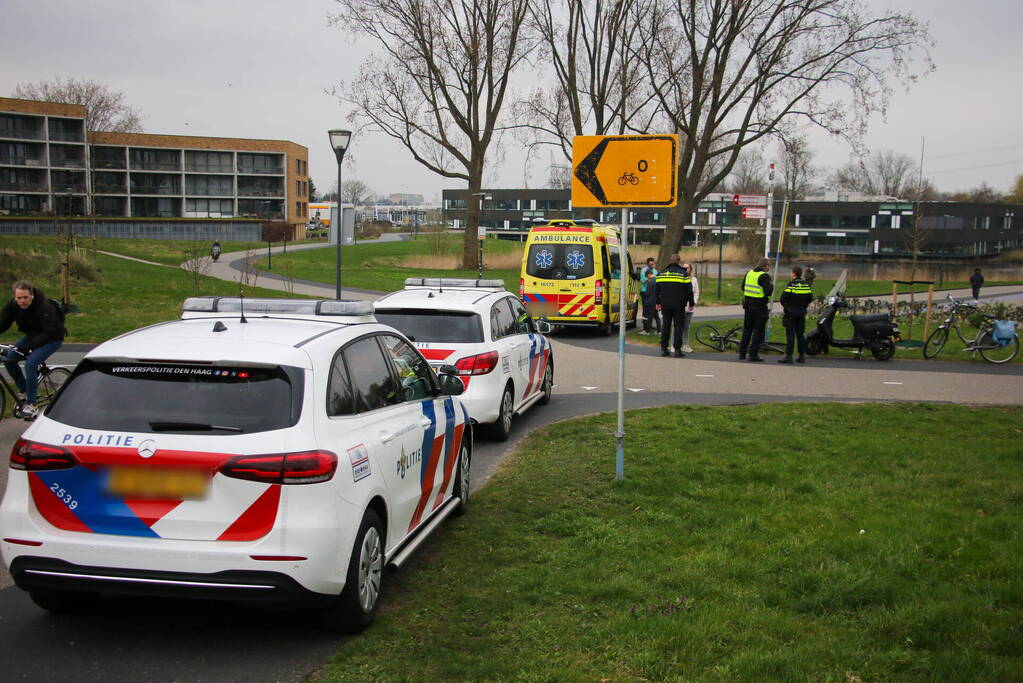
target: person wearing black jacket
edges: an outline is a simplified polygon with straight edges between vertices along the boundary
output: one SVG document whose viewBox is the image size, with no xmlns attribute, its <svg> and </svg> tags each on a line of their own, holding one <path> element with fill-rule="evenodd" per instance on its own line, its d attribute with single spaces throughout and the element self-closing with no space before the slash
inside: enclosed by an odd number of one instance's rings
<svg viewBox="0 0 1023 683">
<path fill-rule="evenodd" d="M 980 290 L 984 282 L 984 278 L 980 268 L 976 268 L 974 272 L 969 279 L 972 291 L 973 299 L 978 301 Z"/>
<path fill-rule="evenodd" d="M 805 329 L 805 319 L 808 307 L 813 300 L 812 288 L 809 283 L 802 280 L 802 268 L 795 265 L 792 269 L 792 279 L 786 286 L 780 298 L 780 302 L 784 309 L 783 324 L 786 330 L 786 351 L 785 356 L 779 363 L 789 364 L 793 362 L 792 356 L 794 346 L 798 347 L 798 356 L 796 362 L 805 363 L 806 344 L 804 335 Z"/>
<path fill-rule="evenodd" d="M 739 350 L 739 360 L 747 360 L 747 351 L 749 362 L 763 362 L 759 356 L 759 350 L 765 335 L 765 329 L 769 316 L 769 304 L 773 289 L 773 283 L 769 274 L 770 262 L 768 258 L 761 258 L 756 267 L 746 272 L 743 282 L 744 300 L 743 298 L 744 318 L 743 330 Z"/>
<path fill-rule="evenodd" d="M 690 276 L 680 265 L 680 256 L 672 253 L 669 264 L 656 278 L 656 309 L 662 312 L 661 344 L 661 356 L 669 356 L 668 347 L 669 340 L 673 340 L 674 354 L 675 358 L 683 358 L 682 343 L 683 323 L 686 307 L 695 304 Z"/>
<path fill-rule="evenodd" d="M 45 296 L 43 292 L 25 280 L 14 283 L 12 300 L 0 312 L 0 335 L 15 323 L 24 336 L 15 343 L 15 348 L 4 355 L 4 364 L 19 390 L 25 394 L 25 402 L 22 408 L 22 415 L 29 419 L 34 418 L 37 413 L 35 406 L 38 384 L 38 366 L 61 346 L 66 333 L 60 312 Z M 25 370 L 24 375 L 18 363 L 24 358 Z"/>
</svg>

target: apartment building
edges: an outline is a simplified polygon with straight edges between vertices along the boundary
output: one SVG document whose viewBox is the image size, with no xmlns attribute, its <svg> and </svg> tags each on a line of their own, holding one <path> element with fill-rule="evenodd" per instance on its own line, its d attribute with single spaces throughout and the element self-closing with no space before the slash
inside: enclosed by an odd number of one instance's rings
<svg viewBox="0 0 1023 683">
<path fill-rule="evenodd" d="M 290 141 L 172 135 L 86 131 L 84 106 L 0 98 L 0 216 L 31 216 L 48 215 L 151 219 L 249 219 L 283 221 L 295 224 L 295 237 L 300 237 L 308 217 L 308 149 Z"/>
</svg>

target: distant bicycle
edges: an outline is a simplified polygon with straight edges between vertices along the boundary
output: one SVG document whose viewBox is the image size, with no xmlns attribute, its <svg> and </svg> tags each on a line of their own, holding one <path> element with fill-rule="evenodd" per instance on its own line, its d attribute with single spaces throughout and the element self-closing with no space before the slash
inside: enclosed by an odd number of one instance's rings
<svg viewBox="0 0 1023 683">
<path fill-rule="evenodd" d="M 930 359 L 939 354 L 945 346 L 950 334 L 950 329 L 954 331 L 964 345 L 964 351 L 978 353 L 988 362 L 998 364 L 1009 362 L 1015 358 L 1019 350 L 1019 339 L 1014 329 L 1012 339 L 1005 345 L 999 344 L 995 339 L 995 316 L 980 313 L 984 318 L 974 339 L 970 340 L 964 337 L 958 325 L 957 318 L 958 314 L 978 310 L 976 305 L 958 301 L 949 294 L 948 298 L 952 305 L 949 315 L 943 323 L 928 336 L 923 349 L 924 357 Z"/>
<path fill-rule="evenodd" d="M 62 367 L 51 367 L 42 362 L 38 369 L 39 377 L 36 406 L 41 411 L 45 408 L 70 376 L 70 371 Z M 9 395 L 13 403 L 13 416 L 17 418 L 23 418 L 22 409 L 25 400 L 20 398 L 16 386 L 7 378 L 5 373 L 0 372 L 0 419 L 6 412 L 6 402 Z M 9 350 L 14 349 L 14 345 L 8 344 L 0 344 L 0 356 L 6 355 Z"/>
<path fill-rule="evenodd" d="M 738 351 L 741 341 L 742 329 L 741 325 L 733 327 L 725 333 L 721 333 L 713 326 L 709 324 L 702 324 L 695 330 L 695 335 L 698 342 L 714 350 L 722 352 L 729 348 Z M 783 354 L 787 351 L 785 345 L 766 341 L 762 343 L 761 348 Z"/>
</svg>

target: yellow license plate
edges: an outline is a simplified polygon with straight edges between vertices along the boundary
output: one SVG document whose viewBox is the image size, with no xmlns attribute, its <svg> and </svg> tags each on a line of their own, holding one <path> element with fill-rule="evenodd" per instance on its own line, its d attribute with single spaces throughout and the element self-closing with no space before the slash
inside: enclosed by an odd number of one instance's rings
<svg viewBox="0 0 1023 683">
<path fill-rule="evenodd" d="M 108 492 L 117 497 L 133 499 L 168 499 L 172 500 L 197 499 L 205 496 L 209 479 L 206 473 L 199 470 L 119 467 L 111 470 L 107 485 Z"/>
</svg>

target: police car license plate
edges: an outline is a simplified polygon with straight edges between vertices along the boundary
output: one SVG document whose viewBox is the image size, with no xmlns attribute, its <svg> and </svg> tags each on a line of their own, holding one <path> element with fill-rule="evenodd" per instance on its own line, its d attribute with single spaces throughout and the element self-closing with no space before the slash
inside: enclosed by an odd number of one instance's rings
<svg viewBox="0 0 1023 683">
<path fill-rule="evenodd" d="M 205 496 L 209 479 L 206 473 L 198 470 L 124 467 L 116 467 L 111 470 L 107 483 L 107 491 L 112 495 L 123 498 L 136 499 L 163 499 L 170 500 L 199 499 Z"/>
</svg>

